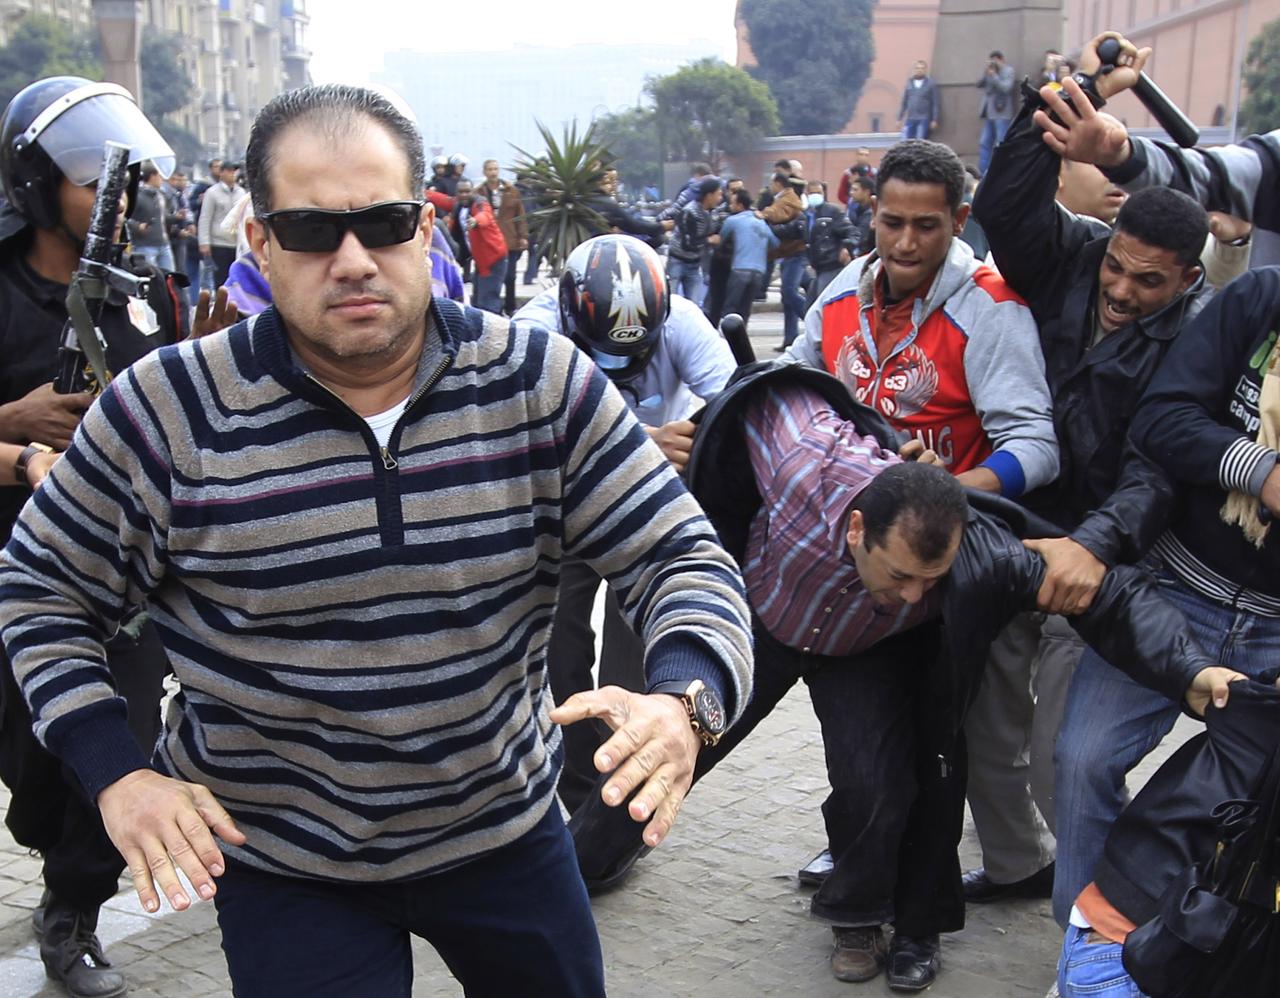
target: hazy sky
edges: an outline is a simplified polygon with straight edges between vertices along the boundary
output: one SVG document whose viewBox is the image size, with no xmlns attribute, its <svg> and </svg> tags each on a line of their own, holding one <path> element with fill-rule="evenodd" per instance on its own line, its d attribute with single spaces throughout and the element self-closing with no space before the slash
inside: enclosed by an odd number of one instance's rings
<svg viewBox="0 0 1280 998">
<path fill-rule="evenodd" d="M 384 51 L 406 48 L 426 52 L 500 50 L 518 45 L 559 46 L 583 43 L 672 42 L 705 38 L 715 42 L 723 58 L 732 63 L 736 46 L 733 19 L 735 0 L 647 0 L 601 3 L 597 0 L 486 0 L 482 3 L 391 0 L 306 0 L 310 20 L 308 43 L 312 50 L 311 71 L 314 81 L 364 83 L 380 68 Z M 465 99 L 466 80 L 459 80 L 457 97 Z"/>
</svg>

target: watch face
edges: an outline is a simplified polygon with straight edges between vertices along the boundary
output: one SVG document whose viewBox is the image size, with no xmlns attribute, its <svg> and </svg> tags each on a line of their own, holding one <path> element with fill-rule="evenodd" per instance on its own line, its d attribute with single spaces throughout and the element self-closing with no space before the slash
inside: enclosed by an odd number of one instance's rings
<svg viewBox="0 0 1280 998">
<path fill-rule="evenodd" d="M 694 696 L 694 707 L 699 724 L 710 734 L 719 736 L 725 730 L 726 724 L 725 712 L 716 695 L 707 689 L 702 689 Z"/>
</svg>

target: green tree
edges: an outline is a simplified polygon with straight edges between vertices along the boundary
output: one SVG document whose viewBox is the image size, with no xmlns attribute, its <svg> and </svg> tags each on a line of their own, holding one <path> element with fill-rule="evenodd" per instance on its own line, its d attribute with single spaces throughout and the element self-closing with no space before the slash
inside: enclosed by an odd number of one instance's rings
<svg viewBox="0 0 1280 998">
<path fill-rule="evenodd" d="M 196 87 L 182 61 L 182 40 L 180 36 L 148 29 L 144 34 L 139 55 L 143 109 L 152 120 L 156 121 L 181 110 L 190 103 L 196 92 Z"/>
<path fill-rule="evenodd" d="M 23 19 L 6 45 L 0 48 L 0 106 L 6 106 L 15 95 L 31 82 L 48 76 L 71 75 L 96 80 L 102 80 L 102 69 L 89 36 L 74 34 L 67 26 L 50 18 L 30 16 Z"/>
<path fill-rule="evenodd" d="M 747 148 L 763 135 L 776 133 L 779 121 L 778 108 L 766 85 L 753 78 L 747 73 L 716 58 L 705 58 L 694 62 L 669 75 L 651 80 L 646 87 L 654 101 L 661 138 L 660 145 L 667 157 L 689 160 L 706 160 L 717 170 L 723 156 Z"/>
<path fill-rule="evenodd" d="M 197 89 L 182 58 L 183 42 L 181 36 L 148 28 L 144 33 L 139 55 L 143 109 L 161 134 L 174 150 L 179 164 L 194 164 L 203 160 L 206 151 L 196 135 L 181 125 L 173 116 L 188 106 L 196 95 Z"/>
<path fill-rule="evenodd" d="M 597 118 L 594 124 L 599 141 L 606 147 L 614 160 L 621 179 L 633 189 L 649 185 L 660 186 L 662 158 L 656 111 L 651 108 L 629 108 L 622 111 Z"/>
<path fill-rule="evenodd" d="M 566 127 L 559 141 L 542 122 L 536 123 L 546 147 L 546 153 L 536 157 L 516 146 L 519 157 L 514 170 L 531 195 L 534 208 L 527 214 L 532 238 L 537 240 L 540 257 L 547 260 L 554 272 L 559 272 L 570 253 L 585 240 L 608 230 L 608 223 L 595 206 L 600 199 L 606 170 L 611 166 L 611 157 L 590 126 L 580 135 L 577 121 Z"/>
<path fill-rule="evenodd" d="M 1265 24 L 1250 43 L 1245 62 L 1244 81 L 1248 94 L 1240 108 L 1238 120 L 1240 134 L 1262 133 L 1280 127 L 1280 17 Z"/>
<path fill-rule="evenodd" d="M 188 169 L 204 162 L 208 152 L 196 134 L 170 119 L 158 119 L 155 124 L 161 135 L 174 151 L 177 164 Z"/>
<path fill-rule="evenodd" d="M 802 9 L 790 0 L 742 0 L 740 9 L 758 65 L 750 69 L 751 74 L 767 84 L 778 106 L 784 134 L 826 134 L 840 131 L 849 121 L 868 76 L 874 55 L 871 22 L 875 0 L 807 0 Z"/>
</svg>

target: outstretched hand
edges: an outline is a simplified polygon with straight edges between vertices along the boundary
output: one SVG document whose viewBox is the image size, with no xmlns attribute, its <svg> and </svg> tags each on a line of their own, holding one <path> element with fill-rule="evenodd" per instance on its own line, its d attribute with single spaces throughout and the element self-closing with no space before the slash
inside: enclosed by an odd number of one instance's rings
<svg viewBox="0 0 1280 998">
<path fill-rule="evenodd" d="M 191 903 L 177 876 L 176 868 L 181 869 L 201 899 L 210 900 L 217 890 L 212 878 L 222 875 L 226 864 L 211 832 L 232 845 L 243 845 L 247 839 L 205 786 L 175 780 L 146 768 L 131 772 L 103 789 L 96 800 L 108 835 L 124 858 L 141 902 L 147 912 L 159 910 L 158 886 L 174 910 L 185 910 Z"/>
<path fill-rule="evenodd" d="M 1115 167 L 1126 161 L 1131 154 L 1127 130 L 1119 120 L 1094 108 L 1075 80 L 1068 77 L 1061 85 L 1061 91 L 1055 86 L 1047 85 L 1039 91 L 1047 106 L 1034 113 L 1033 120 L 1043 130 L 1042 139 L 1052 149 L 1064 158 L 1105 167 Z M 1062 98 L 1064 93 L 1070 97 L 1071 104 Z"/>
<path fill-rule="evenodd" d="M 678 698 L 667 694 L 639 694 L 614 685 L 573 695 L 549 714 L 552 722 L 569 725 L 591 717 L 603 719 L 615 733 L 595 752 L 594 763 L 600 773 L 613 773 L 602 788 L 602 800 L 609 806 L 618 806 L 639 785 L 642 789 L 628 805 L 629 815 L 638 822 L 647 822 L 643 835 L 646 845 L 657 846 L 667 836 L 692 783 L 693 771 L 700 743 L 690 723 L 686 709 Z"/>
</svg>

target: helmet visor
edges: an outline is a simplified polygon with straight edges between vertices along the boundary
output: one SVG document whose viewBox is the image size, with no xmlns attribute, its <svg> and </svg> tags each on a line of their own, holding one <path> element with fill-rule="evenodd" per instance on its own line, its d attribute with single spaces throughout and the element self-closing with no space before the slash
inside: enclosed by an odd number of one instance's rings
<svg viewBox="0 0 1280 998">
<path fill-rule="evenodd" d="M 625 369 L 634 359 L 630 356 L 621 356 L 608 353 L 592 348 L 591 353 L 593 359 L 599 368 L 604 371 L 619 371 Z"/>
<path fill-rule="evenodd" d="M 55 118 L 36 137 L 36 141 L 73 185 L 84 186 L 97 180 L 101 170 L 104 143 L 108 140 L 130 145 L 130 166 L 150 158 L 165 179 L 173 172 L 176 160 L 173 150 L 132 100 L 120 94 L 106 93 L 76 103 Z"/>
</svg>

